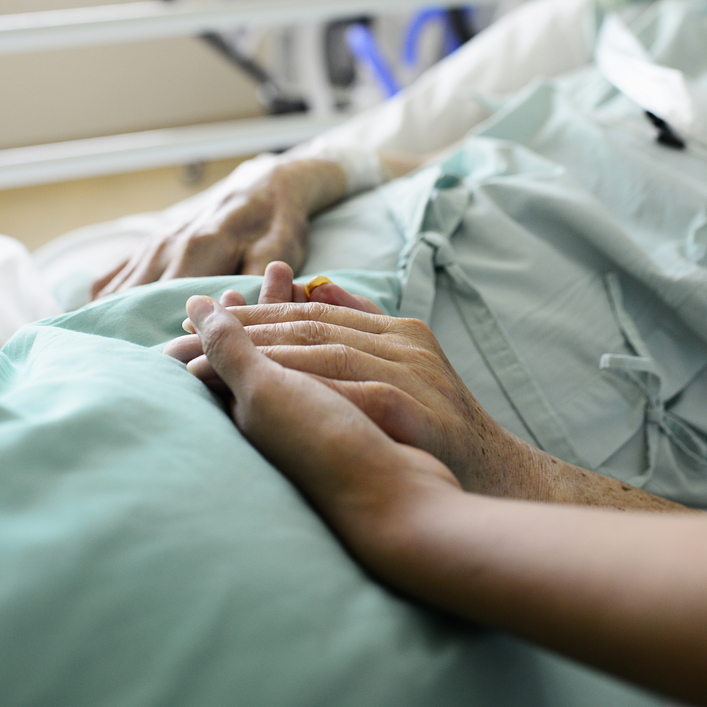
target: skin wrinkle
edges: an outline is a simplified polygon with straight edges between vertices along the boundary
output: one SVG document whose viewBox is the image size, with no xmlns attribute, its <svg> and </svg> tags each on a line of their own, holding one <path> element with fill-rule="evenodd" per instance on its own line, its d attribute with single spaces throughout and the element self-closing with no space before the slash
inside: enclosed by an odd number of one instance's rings
<svg viewBox="0 0 707 707">
<path fill-rule="evenodd" d="M 307 250 L 309 216 L 340 200 L 345 194 L 346 176 L 341 166 L 332 160 L 311 159 L 276 162 L 260 180 L 246 187 L 242 186 L 237 173 L 225 180 L 209 202 L 196 204 L 192 211 L 180 213 L 176 220 L 162 231 L 150 236 L 131 256 L 93 283 L 92 293 L 95 298 L 150 282 L 178 277 L 241 274 L 263 274 L 268 263 L 274 260 L 284 260 L 297 270 L 304 261 Z"/>
<path fill-rule="evenodd" d="M 256 346 L 262 347 L 284 345 L 284 341 L 295 346 L 308 346 L 327 345 L 333 342 L 337 342 L 347 344 L 349 339 L 347 328 L 316 321 L 306 321 L 286 322 L 282 324 L 273 324 L 251 325 L 246 327 L 250 337 Z M 385 360 L 398 360 L 399 354 L 389 346 L 387 341 L 381 336 L 373 334 L 369 336 L 360 337 L 356 340 L 359 350 Z"/>
</svg>

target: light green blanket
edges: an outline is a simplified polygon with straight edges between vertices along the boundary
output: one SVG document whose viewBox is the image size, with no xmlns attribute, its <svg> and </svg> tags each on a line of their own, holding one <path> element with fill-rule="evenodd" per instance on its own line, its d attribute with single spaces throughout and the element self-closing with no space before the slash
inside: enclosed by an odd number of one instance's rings
<svg viewBox="0 0 707 707">
<path fill-rule="evenodd" d="M 31 705 L 316 707 L 457 705 L 583 707 L 664 704 L 661 700 L 515 639 L 462 624 L 394 596 L 367 576 L 290 484 L 244 441 L 214 397 L 177 362 L 160 354 L 162 343 L 180 334 L 186 298 L 193 293 L 218 295 L 229 286 L 257 299 L 259 278 L 208 278 L 147 286 L 23 330 L 0 352 L 0 646 L 0 702 L 7 707 Z M 589 465 L 684 500 L 707 506 L 707 485 L 699 445 L 707 431 L 705 228 L 707 168 L 700 152 L 672 153 L 655 143 L 642 115 L 591 70 L 555 84 L 538 84 L 511 101 L 458 152 L 435 166 L 336 208 L 316 220 L 307 272 L 356 267 L 369 269 L 329 273 L 336 282 L 377 301 L 384 310 L 426 317 L 467 384 L 501 422 L 528 439 L 539 438 Z M 669 63 L 698 23 L 705 37 L 704 4 L 670 4 L 647 20 L 640 36 Z M 653 366 L 630 379 L 616 362 L 648 357 Z M 705 72 L 707 52 L 696 51 L 694 72 Z M 602 354 L 626 357 L 599 370 Z"/>
</svg>

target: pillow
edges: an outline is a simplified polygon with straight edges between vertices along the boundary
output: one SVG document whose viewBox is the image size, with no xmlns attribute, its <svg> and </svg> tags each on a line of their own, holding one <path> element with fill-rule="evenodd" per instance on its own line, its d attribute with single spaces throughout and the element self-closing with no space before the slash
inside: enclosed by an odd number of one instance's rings
<svg viewBox="0 0 707 707">
<path fill-rule="evenodd" d="M 46 704 L 123 707 L 195 705 L 265 707 L 484 705 L 617 706 L 662 704 L 659 700 L 513 638 L 481 630 L 423 608 L 388 591 L 358 566 L 304 499 L 238 432 L 216 398 L 178 362 L 160 353 L 165 341 L 181 334 L 185 300 L 192 294 L 220 295 L 228 286 L 241 290 L 251 303 L 256 298 L 261 278 L 234 277 L 176 281 L 147 286 L 94 303 L 80 311 L 24 328 L 0 353 L 0 447 L 2 451 L 0 513 L 0 641 L 6 652 L 0 664 L 0 702 L 6 707 Z M 394 312 L 399 287 L 392 273 L 328 273 L 333 280 Z"/>
</svg>

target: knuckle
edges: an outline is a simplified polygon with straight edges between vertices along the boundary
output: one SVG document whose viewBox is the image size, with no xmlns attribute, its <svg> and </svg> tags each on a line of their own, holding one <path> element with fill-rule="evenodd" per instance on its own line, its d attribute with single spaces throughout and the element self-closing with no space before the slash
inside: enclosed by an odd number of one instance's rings
<svg viewBox="0 0 707 707">
<path fill-rule="evenodd" d="M 419 319 L 407 318 L 400 321 L 403 332 L 416 339 L 425 341 L 430 338 L 431 332 L 429 326 Z"/>
<path fill-rule="evenodd" d="M 310 321 L 317 322 L 325 321 L 331 314 L 334 307 L 333 305 L 315 302 L 309 302 L 307 309 L 308 316 Z"/>
<path fill-rule="evenodd" d="M 319 344 L 328 343 L 329 339 L 329 327 L 321 321 L 307 321 L 305 336 L 308 343 L 317 343 Z"/>
<path fill-rule="evenodd" d="M 330 347 L 331 355 L 328 361 L 329 365 L 328 376 L 342 380 L 350 380 L 353 376 L 355 368 L 354 360 L 355 356 L 355 350 L 343 344 L 336 344 Z"/>
<path fill-rule="evenodd" d="M 296 345 L 306 346 L 308 345 L 324 343 L 328 340 L 327 332 L 327 328 L 322 322 L 316 321 L 300 321 L 296 322 L 291 322 L 287 323 L 287 334 L 290 341 Z"/>
</svg>

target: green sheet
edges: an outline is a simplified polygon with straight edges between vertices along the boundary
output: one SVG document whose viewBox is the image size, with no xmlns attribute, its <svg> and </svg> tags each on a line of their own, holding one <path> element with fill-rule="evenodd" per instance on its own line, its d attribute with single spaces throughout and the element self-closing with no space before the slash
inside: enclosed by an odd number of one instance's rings
<svg viewBox="0 0 707 707">
<path fill-rule="evenodd" d="M 207 278 L 146 286 L 23 330 L 0 352 L 0 626 L 0 704 L 9 707 L 30 705 L 320 707 L 338 705 L 611 707 L 659 705 L 664 701 L 513 638 L 466 625 L 408 602 L 368 578 L 294 488 L 241 438 L 217 400 L 177 362 L 160 354 L 163 343 L 179 334 L 187 296 L 236 288 L 255 302 L 259 278 Z M 409 294 L 419 285 L 429 294 L 417 302 L 468 386 L 503 424 L 526 437 L 530 431 L 498 384 L 478 342 L 467 333 L 474 291 L 482 298 L 564 429 L 573 449 L 597 468 L 622 478 L 640 477 L 647 488 L 707 505 L 705 471 L 663 430 L 652 448 L 644 394 L 613 371 L 599 371 L 601 354 L 635 355 L 608 295 L 606 275 L 616 272 L 625 310 L 660 369 L 664 409 L 699 436 L 707 433 L 704 323 L 696 313 L 707 303 L 703 243 L 706 164 L 699 153 L 673 154 L 654 144 L 641 115 L 591 70 L 554 85 L 540 84 L 508 103 L 461 151 L 431 168 L 354 200 L 321 216 L 314 224 L 308 274 L 347 266 L 369 270 L 329 273 L 338 284 L 376 300 L 388 313 L 410 304 Z M 683 9 L 682 22 L 647 21 L 643 38 L 659 45 L 665 57 L 703 17 L 700 4 L 669 4 Z M 459 222 L 444 234 L 456 198 L 444 200 L 457 187 L 465 200 Z M 417 248 L 422 233 L 443 234 L 447 245 Z M 409 281 L 413 250 L 426 281 Z"/>
<path fill-rule="evenodd" d="M 161 343 L 179 334 L 185 300 L 193 293 L 218 294 L 234 284 L 253 302 L 259 286 L 259 278 L 214 278 L 143 287 L 128 295 L 118 295 L 43 325 L 28 326 L 0 353 L 0 567 L 0 644 L 6 648 L 0 666 L 0 697 L 3 705 L 227 706 L 436 705 L 581 705 L 644 706 L 661 702 L 521 642 L 436 615 L 387 592 L 358 567 L 295 489 L 241 438 L 215 398 L 177 362 L 160 353 Z M 399 292 L 394 275 L 330 273 L 333 279 L 391 308 Z"/>
</svg>

